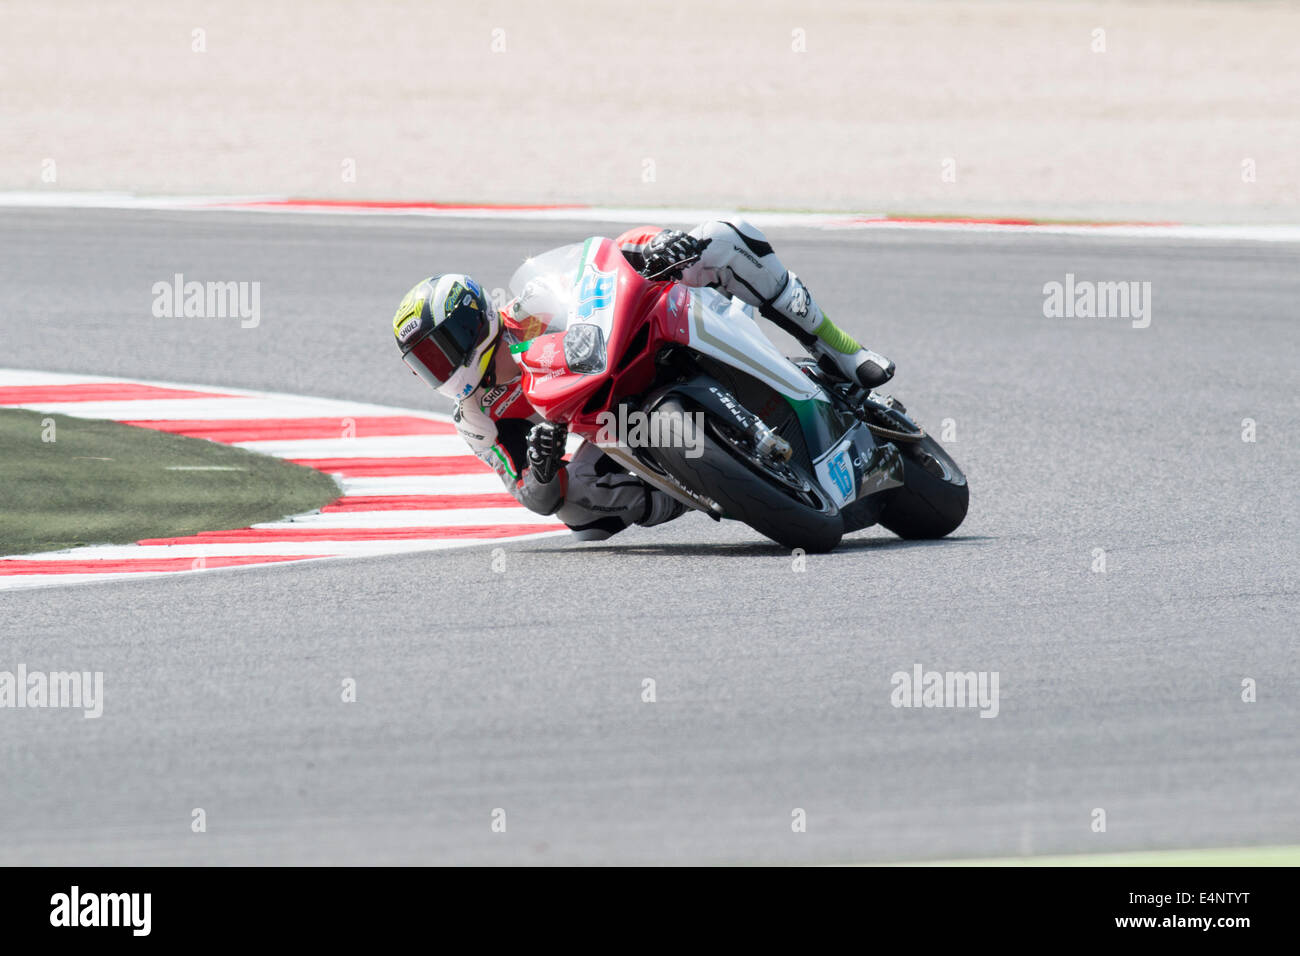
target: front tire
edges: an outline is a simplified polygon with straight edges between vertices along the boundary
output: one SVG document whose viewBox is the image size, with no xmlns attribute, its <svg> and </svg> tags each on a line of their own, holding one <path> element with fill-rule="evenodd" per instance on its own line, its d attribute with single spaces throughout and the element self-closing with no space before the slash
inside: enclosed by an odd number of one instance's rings
<svg viewBox="0 0 1300 956">
<path fill-rule="evenodd" d="M 933 437 L 927 435 L 919 441 L 897 441 L 904 464 L 904 485 L 885 493 L 887 498 L 878 523 L 904 539 L 934 539 L 948 535 L 960 525 L 966 516 L 969 500 L 969 489 L 964 475 L 952 459 Z"/>
<path fill-rule="evenodd" d="M 688 410 L 676 396 L 670 396 L 659 403 L 651 414 L 660 418 L 655 433 L 668 439 L 654 453 L 655 460 L 692 491 L 711 499 L 722 507 L 727 517 L 737 519 L 786 548 L 800 548 L 811 553 L 829 552 L 838 545 L 843 533 L 843 521 L 836 506 L 823 496 L 820 508 L 796 499 L 744 461 L 706 428 L 699 435 L 687 421 Z M 687 434 L 701 445 L 702 454 L 696 458 L 686 457 Z"/>
</svg>

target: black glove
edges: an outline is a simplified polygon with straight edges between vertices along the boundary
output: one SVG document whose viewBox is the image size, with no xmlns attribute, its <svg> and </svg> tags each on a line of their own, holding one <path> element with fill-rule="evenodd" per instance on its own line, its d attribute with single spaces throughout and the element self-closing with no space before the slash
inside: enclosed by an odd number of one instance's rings
<svg viewBox="0 0 1300 956">
<path fill-rule="evenodd" d="M 698 261 L 712 239 L 699 239 L 677 230 L 663 230 L 647 243 L 643 255 L 643 273 L 647 278 L 659 280 L 680 280 L 684 268 Z"/>
<path fill-rule="evenodd" d="M 527 455 L 530 468 L 539 483 L 546 484 L 553 480 L 562 464 L 567 434 L 567 425 L 545 422 L 536 425 L 531 429 L 527 437 Z"/>
</svg>

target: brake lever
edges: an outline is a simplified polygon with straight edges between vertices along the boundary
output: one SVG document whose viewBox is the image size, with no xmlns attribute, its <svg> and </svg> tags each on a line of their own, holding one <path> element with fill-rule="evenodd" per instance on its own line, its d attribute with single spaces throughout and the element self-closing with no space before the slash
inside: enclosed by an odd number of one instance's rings
<svg viewBox="0 0 1300 956">
<path fill-rule="evenodd" d="M 663 280 L 661 277 L 679 267 L 685 267 L 699 261 L 699 256 L 694 256 L 672 263 L 655 273 L 647 276 L 646 279 L 650 281 L 679 281 L 677 280 Z"/>
</svg>

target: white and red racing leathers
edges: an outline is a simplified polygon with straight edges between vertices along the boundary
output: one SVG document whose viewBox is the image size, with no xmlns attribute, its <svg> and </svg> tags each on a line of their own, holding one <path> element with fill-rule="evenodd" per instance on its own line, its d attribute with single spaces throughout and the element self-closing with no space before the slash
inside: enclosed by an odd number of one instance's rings
<svg viewBox="0 0 1300 956">
<path fill-rule="evenodd" d="M 544 421 L 524 395 L 521 373 L 508 382 L 486 381 L 458 404 L 454 418 L 458 430 L 477 456 L 496 471 L 513 497 L 532 511 L 555 515 L 583 539 L 599 541 L 635 523 L 648 527 L 678 517 L 685 509 L 681 503 L 635 477 L 590 443 L 584 443 L 550 482 L 539 482 L 528 467 L 527 436 L 532 426 Z M 764 314 L 810 332 L 822 316 L 802 282 L 779 262 L 762 233 L 748 223 L 712 221 L 693 228 L 690 235 L 711 240 L 698 262 L 685 269 L 680 280 L 689 285 L 714 287 L 753 306 L 763 307 Z M 662 229 L 647 225 L 626 231 L 616 240 L 632 267 L 642 270 L 644 248 Z M 503 313 L 503 346 L 515 342 L 519 318 Z"/>
</svg>

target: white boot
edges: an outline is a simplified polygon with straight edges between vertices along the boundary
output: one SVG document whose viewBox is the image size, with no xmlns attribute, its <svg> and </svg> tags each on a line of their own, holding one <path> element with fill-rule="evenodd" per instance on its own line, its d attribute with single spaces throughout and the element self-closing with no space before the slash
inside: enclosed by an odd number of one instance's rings
<svg viewBox="0 0 1300 956">
<path fill-rule="evenodd" d="M 825 369 L 828 363 L 845 381 L 856 382 L 868 388 L 878 387 L 891 379 L 895 370 L 895 364 L 885 357 L 860 345 L 856 340 L 838 327 L 818 307 L 804 284 L 794 273 L 790 271 L 786 286 L 769 307 L 815 338 L 807 347 Z"/>
</svg>

